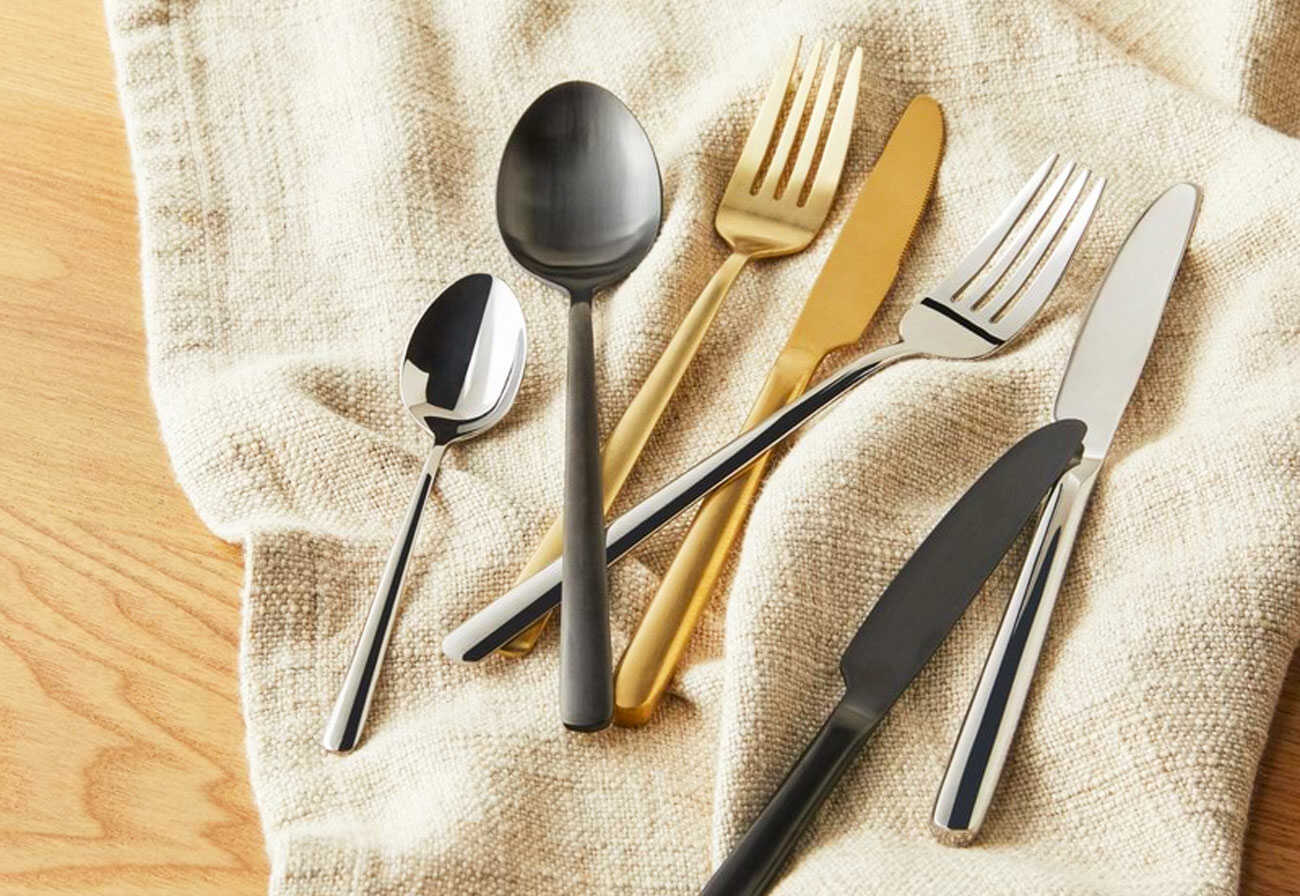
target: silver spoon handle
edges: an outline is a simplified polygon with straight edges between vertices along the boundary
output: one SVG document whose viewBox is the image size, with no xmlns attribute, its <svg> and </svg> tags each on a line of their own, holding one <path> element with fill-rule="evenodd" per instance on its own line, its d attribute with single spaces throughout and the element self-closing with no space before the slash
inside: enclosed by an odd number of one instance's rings
<svg viewBox="0 0 1300 896">
<path fill-rule="evenodd" d="M 350 664 L 325 727 L 321 743 L 325 749 L 336 752 L 352 751 L 359 740 L 370 705 L 375 683 L 387 649 L 398 604 L 402 593 L 408 562 L 419 527 L 425 502 L 435 477 L 446 445 L 436 443 L 426 461 L 371 605 Z"/>
</svg>

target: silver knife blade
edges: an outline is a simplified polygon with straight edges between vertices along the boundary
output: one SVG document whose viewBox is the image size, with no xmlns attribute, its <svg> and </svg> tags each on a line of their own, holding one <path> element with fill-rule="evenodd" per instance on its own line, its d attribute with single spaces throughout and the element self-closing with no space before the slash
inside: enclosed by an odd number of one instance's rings
<svg viewBox="0 0 1300 896">
<path fill-rule="evenodd" d="M 880 597 L 842 655 L 841 669 L 847 688 L 846 699 L 868 719 L 882 716 L 926 663 L 1014 541 L 1020 530 L 1061 475 L 1078 461 L 1086 428 L 1079 420 L 1061 420 L 1038 429 L 1012 446 L 972 485 L 919 546 Z"/>
<path fill-rule="evenodd" d="M 1104 457 L 1142 371 L 1193 228 L 1199 204 L 1199 190 L 1185 183 L 1171 187 L 1151 204 L 1131 230 L 1102 281 L 1074 345 L 1058 393 L 1054 413 L 1056 419 L 1080 419 L 1086 423 L 1085 454 L 1095 457 Z"/>
</svg>

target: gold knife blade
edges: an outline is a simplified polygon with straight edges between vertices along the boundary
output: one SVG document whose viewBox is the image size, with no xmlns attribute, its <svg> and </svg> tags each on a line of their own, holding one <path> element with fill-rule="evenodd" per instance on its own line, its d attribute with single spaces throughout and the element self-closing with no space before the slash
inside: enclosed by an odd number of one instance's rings
<svg viewBox="0 0 1300 896">
<path fill-rule="evenodd" d="M 784 348 L 777 357 L 745 425 L 746 430 L 802 393 L 823 357 L 833 349 L 857 342 L 892 285 L 901 261 L 933 189 L 943 145 L 943 121 L 939 104 L 928 96 L 919 96 L 909 103 L 864 184 L 812 288 Z M 738 537 L 770 455 L 764 455 L 736 478 L 706 498 L 619 663 L 615 676 L 615 723 L 626 727 L 647 722 L 667 686 L 722 569 L 729 549 Z"/>
<path fill-rule="evenodd" d="M 904 254 L 932 192 L 943 148 L 943 120 L 939 103 L 924 94 L 910 101 L 861 189 L 794 326 L 786 346 L 822 353 L 857 342 L 891 287 Z"/>
</svg>

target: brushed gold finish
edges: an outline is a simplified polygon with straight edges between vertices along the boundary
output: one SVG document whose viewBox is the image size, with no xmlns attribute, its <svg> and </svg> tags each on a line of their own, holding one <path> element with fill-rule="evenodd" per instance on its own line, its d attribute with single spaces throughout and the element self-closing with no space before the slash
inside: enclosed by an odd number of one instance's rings
<svg viewBox="0 0 1300 896">
<path fill-rule="evenodd" d="M 801 41 L 797 41 L 769 87 L 717 210 L 714 227 L 733 251 L 704 288 L 612 432 L 601 453 L 604 508 L 608 512 L 705 335 L 737 274 L 750 259 L 794 254 L 807 246 L 822 226 L 840 180 L 854 118 L 862 64 L 862 49 L 853 50 L 815 172 L 813 162 L 831 100 L 841 48 L 832 45 L 810 110 L 808 104 L 821 59 L 822 42 L 816 43 L 802 72 L 779 135 L 777 125 L 793 84 Z M 517 584 L 556 560 L 562 553 L 562 523 L 557 518 L 520 574 Z M 500 649 L 501 653 L 518 656 L 530 652 L 548 619 L 544 617 Z M 789 157 L 801 130 L 803 135 L 792 166 Z"/>
<path fill-rule="evenodd" d="M 828 352 L 857 341 L 892 285 L 902 257 L 930 195 L 942 152 L 943 128 L 941 109 L 933 99 L 920 95 L 908 105 L 858 197 L 786 343 L 777 358 L 743 428 L 748 429 L 803 393 L 819 363 Z M 728 551 L 740 532 L 770 456 L 765 454 L 740 475 L 705 499 L 615 673 L 615 724 L 632 727 L 647 722 L 667 686 L 707 600 L 722 571 Z"/>
</svg>

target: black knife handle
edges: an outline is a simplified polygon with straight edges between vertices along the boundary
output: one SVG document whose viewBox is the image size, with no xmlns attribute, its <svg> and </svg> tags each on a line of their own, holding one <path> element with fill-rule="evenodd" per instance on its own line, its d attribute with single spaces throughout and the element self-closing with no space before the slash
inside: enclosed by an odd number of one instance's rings
<svg viewBox="0 0 1300 896">
<path fill-rule="evenodd" d="M 701 892 L 701 896 L 758 896 L 769 887 L 807 824 L 864 744 L 879 719 L 864 713 L 841 700 L 741 841 L 719 867 Z"/>
</svg>

